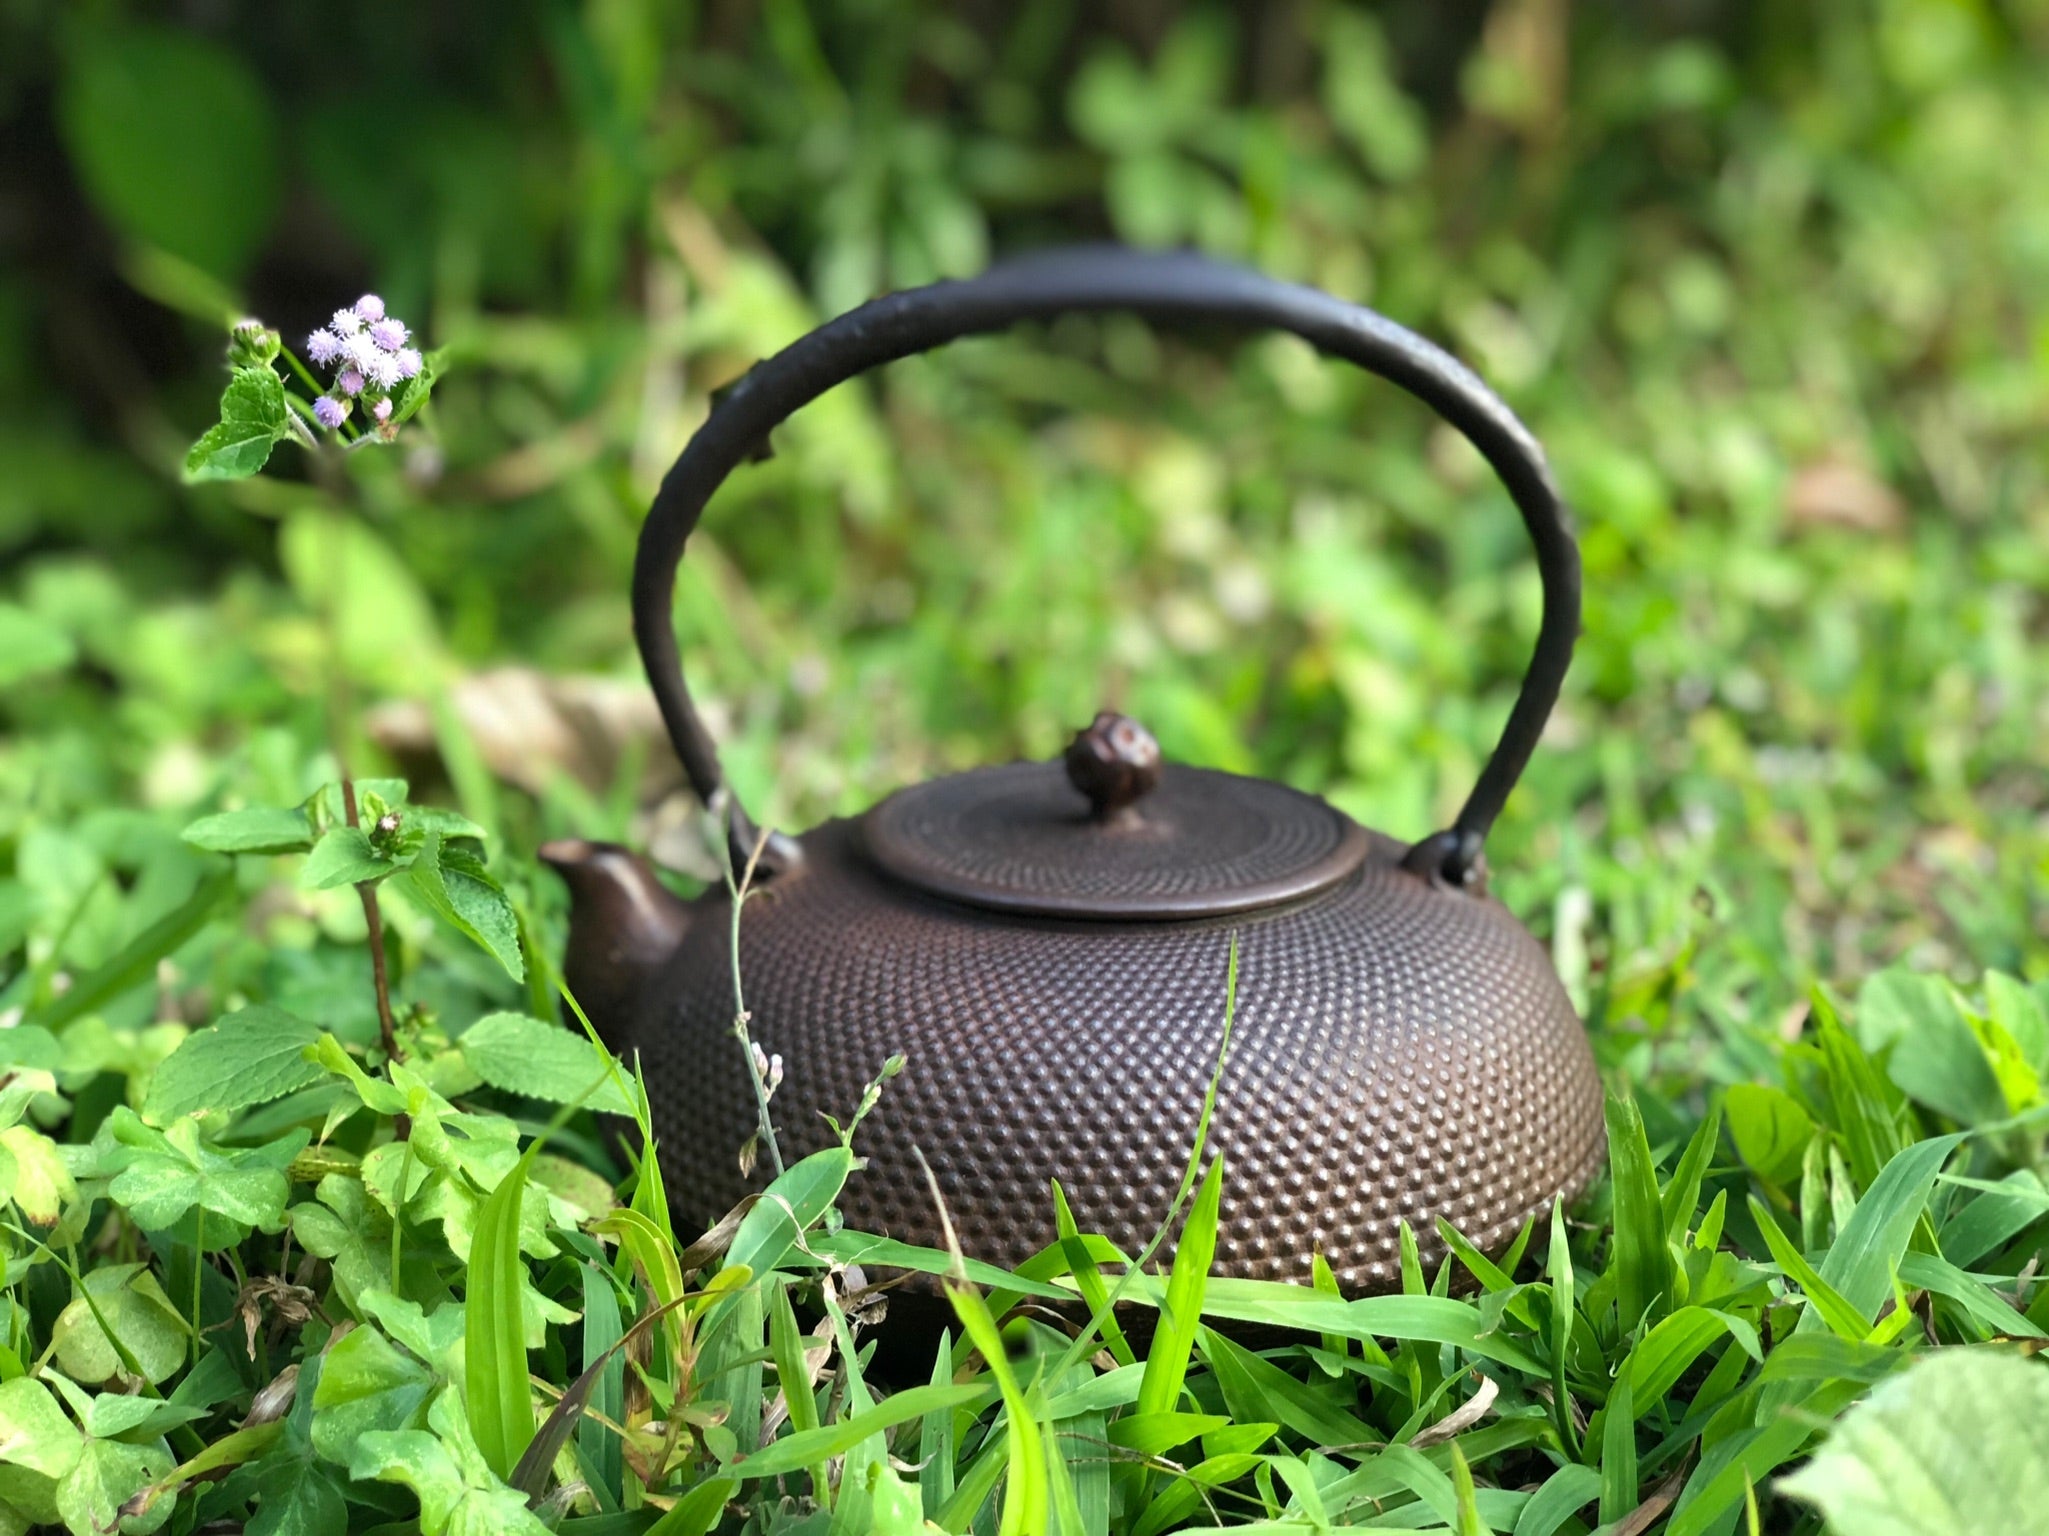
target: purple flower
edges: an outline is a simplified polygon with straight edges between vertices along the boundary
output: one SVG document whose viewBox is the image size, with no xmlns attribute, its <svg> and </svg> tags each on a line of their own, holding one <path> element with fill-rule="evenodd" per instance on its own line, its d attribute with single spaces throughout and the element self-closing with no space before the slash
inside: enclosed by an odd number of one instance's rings
<svg viewBox="0 0 2049 1536">
<path fill-rule="evenodd" d="M 336 311 L 331 318 L 330 327 L 337 336 L 345 338 L 356 334 L 362 327 L 362 321 L 352 308 L 344 308 Z"/>
<path fill-rule="evenodd" d="M 399 351 L 408 339 L 408 328 L 401 322 L 390 318 L 377 321 L 369 327 L 369 333 L 378 348 L 388 353 Z"/>
<path fill-rule="evenodd" d="M 382 320 L 387 312 L 383 300 L 376 294 L 365 294 L 357 300 L 352 310 L 363 322 L 372 323 Z"/>
<path fill-rule="evenodd" d="M 400 382 L 397 359 L 388 353 L 378 353 L 368 361 L 363 370 L 371 383 L 379 389 L 388 391 Z"/>
<path fill-rule="evenodd" d="M 353 367 L 342 370 L 336 381 L 337 385 L 346 394 L 352 396 L 359 395 L 364 387 L 365 381 L 363 374 Z"/>
<path fill-rule="evenodd" d="M 333 361 L 341 352 L 342 344 L 332 331 L 322 328 L 312 332 L 307 341 L 308 356 L 314 364 L 324 366 Z"/>
<path fill-rule="evenodd" d="M 350 408 L 348 404 L 331 396 L 323 395 L 313 404 L 314 415 L 321 425 L 329 429 L 338 429 L 349 414 Z"/>
<path fill-rule="evenodd" d="M 422 370 L 423 363 L 422 354 L 416 349 L 408 347 L 399 350 L 396 360 L 399 374 L 402 379 L 410 379 L 419 375 Z"/>
<path fill-rule="evenodd" d="M 392 401 L 387 397 L 376 402 L 372 409 L 372 415 L 381 424 L 389 420 L 393 410 Z"/>
</svg>

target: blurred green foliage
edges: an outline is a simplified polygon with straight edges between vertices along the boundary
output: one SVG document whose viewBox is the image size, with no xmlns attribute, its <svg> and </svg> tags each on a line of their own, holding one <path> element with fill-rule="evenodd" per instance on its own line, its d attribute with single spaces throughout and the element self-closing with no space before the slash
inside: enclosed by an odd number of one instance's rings
<svg viewBox="0 0 2049 1536">
<path fill-rule="evenodd" d="M 2049 8 L 2040 0 L 1335 6 L 954 6 L 893 0 L 319 7 L 16 3 L 0 60 L 0 745 L 0 980 L 95 964 L 191 895 L 200 861 L 145 857 L 196 809 L 297 800 L 328 776 L 334 730 L 358 773 L 385 767 L 361 711 L 503 663 L 634 677 L 624 604 L 633 539 L 654 484 L 722 384 L 821 320 L 881 290 L 975 270 L 996 254 L 1080 237 L 1195 244 L 1366 302 L 1450 345 L 1502 391 L 1547 445 L 1581 519 L 1588 627 L 1565 704 L 1492 844 L 1497 891 L 1549 939 L 1611 1066 L 1740 1080 L 1760 1072 L 1807 974 L 1852 978 L 1894 958 L 1942 971 L 2049 969 L 2049 607 Z M 1051 750 L 1103 701 L 1139 713 L 1177 757 L 1289 778 L 1401 837 L 1445 824 L 1499 728 L 1533 633 L 1538 589 L 1516 517 L 1473 456 L 1394 391 L 1271 338 L 1167 337 L 1114 318 L 962 345 L 839 392 L 798 419 L 716 501 L 687 559 L 677 621 L 747 803 L 798 826 L 938 769 Z M 448 377 L 399 452 L 364 456 L 347 485 L 283 478 L 186 489 L 175 469 L 219 395 L 220 321 L 247 308 L 296 337 L 369 287 L 449 348 Z M 467 811 L 521 843 L 625 830 L 634 795 L 557 776 L 533 796 L 495 793 L 443 708 L 437 742 Z M 17 948 L 40 916 L 75 911 L 52 955 Z"/>
</svg>

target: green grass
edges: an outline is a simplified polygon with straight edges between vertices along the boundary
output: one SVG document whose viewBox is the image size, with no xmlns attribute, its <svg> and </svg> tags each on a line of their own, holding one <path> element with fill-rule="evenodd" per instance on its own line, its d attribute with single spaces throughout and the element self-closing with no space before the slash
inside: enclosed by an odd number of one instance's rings
<svg viewBox="0 0 2049 1536">
<path fill-rule="evenodd" d="M 191 30 L 36 13 L 1 67 L 0 115 L 35 154 L 0 169 L 0 567 L 0 1523 L 91 1530 L 619 1531 L 1248 1530 L 1875 1531 L 1921 1498 L 1926 1530 L 2026 1529 L 2005 1498 L 2048 1475 L 2018 1425 L 2041 1392 L 2049 1065 L 2049 450 L 2049 232 L 2033 171 L 2049 133 L 2049 25 L 2038 4 L 1713 5 L 1685 22 L 1504 1 L 1470 34 L 1450 7 L 959 9 L 932 3 L 678 9 L 643 0 L 530 13 L 459 0 L 296 30 L 236 3 Z M 637 1089 L 554 1023 L 564 899 L 531 850 L 564 834 L 693 846 L 646 722 L 549 738 L 491 669 L 516 666 L 641 698 L 624 613 L 631 544 L 656 478 L 720 385 L 850 302 L 1056 238 L 1197 244 L 1368 302 L 1466 357 L 1546 443 L 1580 520 L 1587 626 L 1557 721 L 1489 845 L 1495 893 L 1550 947 L 1611 1086 L 1609 1176 L 1491 1256 L 1449 1230 L 1413 1234 L 1400 1295 L 1363 1299 L 1203 1276 L 1201 1230 L 1237 1171 L 1193 1155 L 1167 1267 L 1114 1252 L 1045 1195 L 1059 1242 L 1019 1276 L 832 1230 L 851 1157 L 811 1159 L 713 1242 L 672 1228 L 665 1191 L 552 1092 L 626 1109 Z M 685 561 L 677 626 L 748 807 L 800 827 L 935 771 L 1055 749 L 1105 701 L 1146 719 L 1173 757 L 1287 779 L 1404 838 L 1445 825 L 1500 725 L 1534 630 L 1536 585 L 1512 510 L 1475 463 L 1390 390 L 1267 340 L 1164 336 L 1110 320 L 964 344 L 822 400 L 721 494 Z M 367 286 L 416 323 L 446 366 L 398 445 L 320 467 L 283 445 L 259 478 L 187 487 L 177 471 L 220 393 L 221 320 L 252 308 L 296 337 Z M 949 1278 L 958 1326 L 911 1380 L 874 1380 L 840 1262 L 884 1275 L 890 1257 Z M 333 840 L 340 765 L 413 782 L 406 841 Z M 378 873 L 401 1063 L 384 1053 L 355 874 Z"/>
</svg>

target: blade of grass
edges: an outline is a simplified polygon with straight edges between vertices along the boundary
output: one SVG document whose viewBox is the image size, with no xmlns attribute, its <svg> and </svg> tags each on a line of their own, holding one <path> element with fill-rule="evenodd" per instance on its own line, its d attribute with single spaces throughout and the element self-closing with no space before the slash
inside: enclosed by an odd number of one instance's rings
<svg viewBox="0 0 2049 1536">
<path fill-rule="evenodd" d="M 1873 1327 L 1870 1319 L 1829 1284 L 1783 1233 L 1769 1209 L 1755 1195 L 1748 1197 L 1751 1214 L 1767 1244 L 1773 1259 L 1787 1278 L 1800 1286 L 1811 1304 L 1808 1312 L 1826 1324 L 1838 1336 L 1855 1342 L 1864 1339 Z M 1807 1327 L 1806 1317 L 1796 1327 Z"/>
<path fill-rule="evenodd" d="M 1061 1247 L 1076 1285 L 1092 1316 L 1101 1318 L 1101 1335 L 1113 1358 L 1121 1365 L 1135 1364 L 1136 1357 L 1115 1317 L 1109 1298 L 1109 1293 L 1098 1266 L 1082 1240 L 1064 1191 L 1057 1179 L 1051 1185 L 1055 1209 L 1056 1230 Z"/>
<path fill-rule="evenodd" d="M 1632 1097 L 1625 1093 L 1608 1095 L 1606 1116 L 1614 1198 L 1612 1247 L 1619 1329 L 1627 1335 L 1648 1318 L 1654 1323 L 1671 1302 L 1673 1272 L 1653 1161 L 1642 1118 Z"/>
<path fill-rule="evenodd" d="M 770 1304 L 770 1348 L 793 1432 L 806 1435 L 820 1427 L 815 1392 L 803 1336 L 789 1297 L 787 1282 L 770 1277 L 766 1282 L 773 1288 Z M 822 1509 L 831 1509 L 831 1490 L 826 1459 L 821 1457 L 807 1467 L 815 1500 Z M 935 1379 L 934 1385 L 945 1385 L 944 1379 Z"/>
<path fill-rule="evenodd" d="M 929 1516 L 943 1508 L 954 1492 L 957 1448 L 954 1411 L 946 1410 L 927 1414 L 921 1427 L 919 1450 L 919 1481 L 922 1506 Z M 952 1376 L 952 1330 L 943 1330 L 935 1358 L 930 1385 L 941 1386 L 949 1384 Z"/>
<path fill-rule="evenodd" d="M 615 1287 L 609 1275 L 587 1262 L 582 1270 L 583 1314 L 582 1342 L 584 1370 L 602 1367 L 591 1391 L 590 1406 L 596 1414 L 616 1425 L 624 1422 L 624 1358 L 613 1348 L 623 1337 L 624 1326 Z M 615 1508 L 623 1497 L 623 1453 L 618 1437 L 594 1419 L 587 1418 L 578 1425 L 579 1449 L 603 1496 L 609 1496 Z"/>
<path fill-rule="evenodd" d="M 1560 1442 L 1567 1454 L 1578 1458 L 1582 1451 L 1572 1413 L 1570 1392 L 1567 1380 L 1573 1321 L 1577 1311 L 1576 1283 L 1561 1200 L 1554 1200 L 1551 1216 L 1549 1246 L 1546 1261 L 1551 1293 L 1552 1321 L 1550 1340 L 1552 1400 L 1551 1411 Z"/>
<path fill-rule="evenodd" d="M 1718 1094 L 1710 1103 L 1707 1114 L 1689 1141 L 1661 1197 L 1661 1209 L 1667 1242 L 1676 1246 L 1684 1244 L 1698 1205 L 1702 1183 L 1718 1144 L 1722 1117 L 1722 1104 Z"/>
<path fill-rule="evenodd" d="M 1180 1236 L 1159 1323 L 1149 1348 L 1137 1405 L 1139 1414 L 1162 1414 L 1172 1411 L 1178 1402 L 1199 1327 L 1210 1267 L 1214 1257 L 1225 1162 L 1221 1155 L 1212 1160 Z"/>
<path fill-rule="evenodd" d="M 536 1139 L 480 1206 L 473 1235 L 464 1306 L 465 1336 L 465 1406 L 478 1447 L 493 1472 L 508 1480 L 535 1435 L 535 1423 L 524 1339 L 522 1304 L 525 1269 L 519 1246 L 520 1204 L 531 1164 L 542 1142 Z"/>
<path fill-rule="evenodd" d="M 866 1439 L 933 1411 L 989 1402 L 994 1395 L 985 1385 L 949 1385 L 908 1388 L 836 1421 L 811 1430 L 790 1434 L 751 1454 L 736 1457 L 728 1470 L 745 1480 L 756 1480 L 801 1471 L 850 1451 Z"/>
<path fill-rule="evenodd" d="M 1605 1423 L 1602 1437 L 1600 1519 L 1605 1524 L 1619 1521 L 1638 1506 L 1639 1484 L 1634 1405 L 1629 1377 L 1625 1371 L 1617 1376 L 1604 1411 Z"/>
</svg>

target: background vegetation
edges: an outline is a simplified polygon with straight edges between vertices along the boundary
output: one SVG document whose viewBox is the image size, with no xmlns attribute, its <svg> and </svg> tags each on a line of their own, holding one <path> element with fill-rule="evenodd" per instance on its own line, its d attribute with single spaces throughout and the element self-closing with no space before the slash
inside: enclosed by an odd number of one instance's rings
<svg viewBox="0 0 2049 1536">
<path fill-rule="evenodd" d="M 523 983 L 397 892 L 389 945 L 399 1009 L 430 1044 L 497 1009 L 548 1017 L 560 895 L 527 855 L 559 833 L 652 839 L 686 865 L 692 844 L 640 700 L 624 602 L 637 519 L 715 389 L 808 327 L 869 295 L 1076 237 L 1202 246 L 1367 302 L 1452 346 L 1503 392 L 1547 445 L 1579 515 L 1588 582 L 1587 636 L 1552 735 L 1491 843 L 1496 892 L 1549 943 L 1615 1082 L 1635 1084 L 1677 1265 L 1722 1246 L 1752 1327 L 1811 1296 L 1748 1213 L 1755 1192 L 1818 1263 L 1874 1192 L 1887 1152 L 2040 1108 L 2049 948 L 2049 435 L 2049 12 L 2039 0 L 1212 7 L 844 3 L 145 7 L 20 3 L 0 27 L 0 1017 L 49 1037 L 14 1054 L 52 1081 L 14 1112 L 66 1144 L 73 1276 L 25 1235 L 8 1261 L 16 1367 L 39 1364 L 92 1259 L 227 1316 L 282 1253 L 267 1206 L 239 1219 L 246 1248 L 146 1238 L 104 1144 L 180 1039 L 246 1002 L 282 1010 L 380 1058 L 360 903 L 261 856 L 228 864 L 179 835 L 202 812 L 300 802 L 339 773 L 401 772 L 495 838 L 492 864 L 527 938 Z M 1497 731 L 1533 632 L 1537 590 L 1514 514 L 1471 456 L 1392 392 L 1277 342 L 1167 337 L 1113 320 L 964 345 L 839 393 L 792 424 L 715 505 L 688 558 L 677 622 L 747 804 L 798 826 L 936 770 L 1052 749 L 1104 701 L 1141 715 L 1175 757 L 1288 778 L 1398 836 L 1444 824 Z M 260 480 L 188 488 L 176 472 L 218 397 L 223 321 L 256 312 L 293 341 L 368 288 L 447 351 L 445 382 L 399 443 L 328 472 L 285 450 Z M 266 1324 L 275 1361 L 234 1349 L 237 1386 L 178 1421 L 77 1417 L 120 1504 L 153 1436 L 230 1428 L 282 1360 L 316 1359 L 344 1319 L 436 1382 L 435 1344 L 368 1307 L 332 1265 L 302 1275 L 323 1313 Z M 1978 1186 L 1908 1184 L 1916 1253 L 2014 1282 L 1998 1314 L 1969 1289 L 1888 1347 L 2024 1331 L 2040 1216 L 1950 1241 Z M 1646 1423 L 1641 1458 L 1564 1417 L 1543 1453 L 1609 1480 L 1581 1512 L 1617 1521 L 1703 1444 L 1702 1376 L 1742 1352 L 1723 1334 Z M 1439 1339 L 1353 1403 L 1378 1440 L 1404 1439 L 1473 1389 Z M 1467 1445 L 1449 1516 L 1520 1529 L 1534 1443 Z M 1602 1403 L 1648 1317 L 1595 1289 L 1568 1392 Z M 1932 1270 L 1825 1272 L 1833 1338 L 1926 1294 Z M 2031 1122 L 1969 1141 L 1943 1178 L 2034 1180 L 2041 1137 Z M 1623 1203 L 1602 1191 L 1583 1214 L 1577 1289 L 1619 1272 Z M 300 1122 L 209 1103 L 216 1156 L 255 1155 Z M 1705 1185 L 1682 1164 L 1718 1088 L 1757 1082 L 1790 1099 L 1734 1098 Z M 1537 1386 L 1551 1380 L 1552 1302 L 1504 1280 Z M 433 1237 L 412 1306 L 454 1305 L 470 1244 Z M 719 1462 L 709 1447 L 666 1482 L 604 1464 L 613 1503 L 674 1491 Z M 1204 1518 L 1306 1508 L 1289 1467 Z M 1825 999 L 1896 963 L 1967 990 L 1887 976 L 1832 1036 Z M 537 1111 L 453 1070 L 430 1090 L 477 1113 Z M 342 1141 L 353 1158 L 390 1144 L 391 1107 L 362 1099 Z M 180 1383 L 120 1360 L 59 1357 L 71 1380 Z M 284 1155 L 296 1203 L 340 1176 L 367 1231 L 362 1183 Z M 1140 1529 L 1161 1485 L 1119 1472 L 1117 1528 Z M 1830 1413 L 1884 1371 L 1865 1358 L 1830 1365 Z M 592 1337 L 556 1322 L 544 1356 L 559 1385 Z M 542 1289 L 588 1318 L 580 1271 L 552 1255 Z M 1297 1466 L 1338 1442 L 1272 1410 Z M 502 1184 L 509 1156 L 448 1175 L 476 1203 Z M 569 1155 L 618 1174 L 572 1124 Z M 650 1301 L 618 1262 L 623 1317 Z M 857 1400 L 842 1361 L 825 1418 Z M 776 1263 L 759 1253 L 759 1335 Z"/>
</svg>

